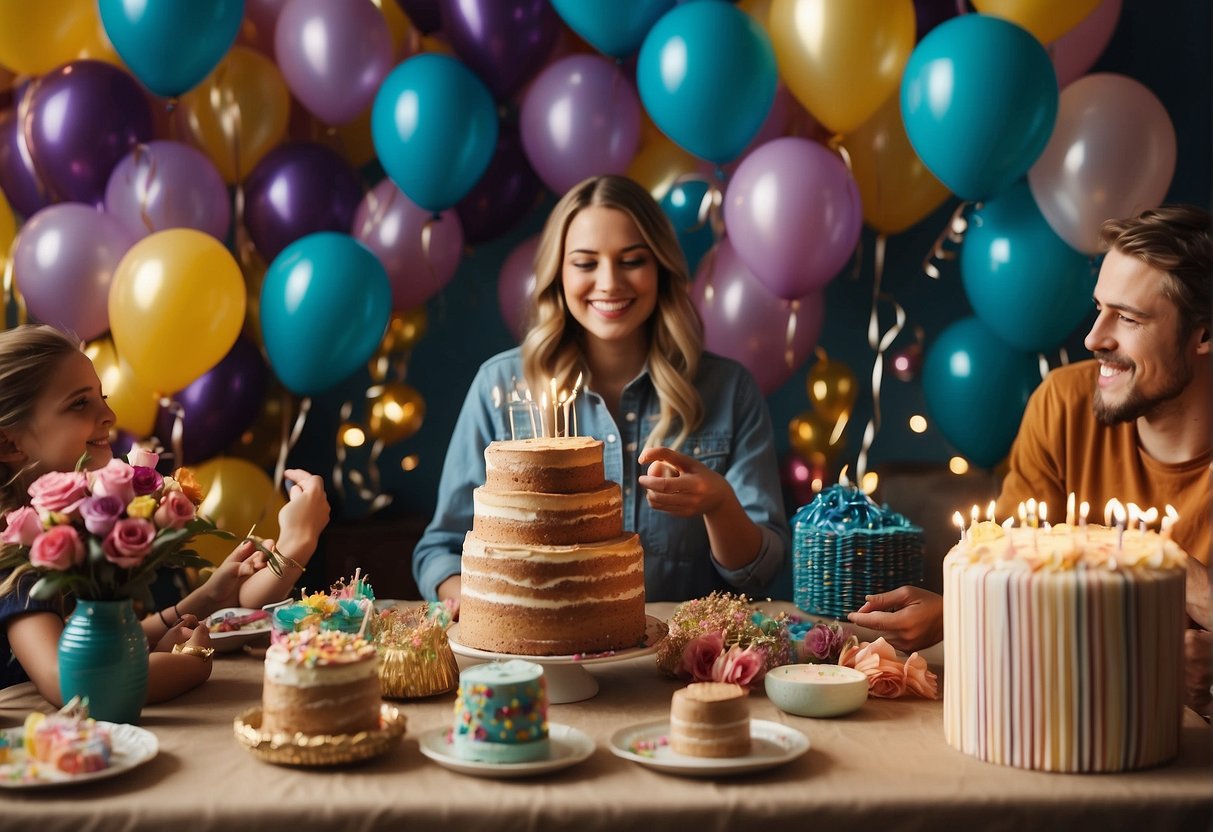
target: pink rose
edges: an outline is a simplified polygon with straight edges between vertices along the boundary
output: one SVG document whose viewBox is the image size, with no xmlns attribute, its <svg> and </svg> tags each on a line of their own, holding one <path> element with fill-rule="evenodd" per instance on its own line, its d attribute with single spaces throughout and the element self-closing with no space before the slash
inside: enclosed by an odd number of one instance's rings
<svg viewBox="0 0 1213 832">
<path fill-rule="evenodd" d="M 938 685 L 937 676 L 929 670 L 926 660 L 916 652 L 909 656 L 905 664 L 906 688 L 921 698 L 933 699 L 937 698 Z"/>
<path fill-rule="evenodd" d="M 41 514 L 51 512 L 72 513 L 83 499 L 88 496 L 88 477 L 82 472 L 51 472 L 41 476 L 31 484 L 28 490 L 32 505 Z"/>
<path fill-rule="evenodd" d="M 124 505 L 128 504 L 136 496 L 133 484 L 134 469 L 121 460 L 113 459 L 108 462 L 106 466 L 92 473 L 91 478 L 92 491 L 94 496 L 114 496 L 121 500 Z"/>
<path fill-rule="evenodd" d="M 676 672 L 680 675 L 688 675 L 696 681 L 712 681 L 712 666 L 723 650 L 723 632 L 716 631 L 699 636 L 686 644 L 683 650 L 682 657 Z"/>
<path fill-rule="evenodd" d="M 839 663 L 855 668 L 867 676 L 871 695 L 883 698 L 896 698 L 903 695 L 906 688 L 905 665 L 897 659 L 896 650 L 881 637 L 874 642 L 861 644 L 857 650 L 847 650 Z"/>
<path fill-rule="evenodd" d="M 38 513 L 33 507 L 23 506 L 6 514 L 6 528 L 0 535 L 0 542 L 22 546 L 29 546 L 44 531 Z"/>
<path fill-rule="evenodd" d="M 85 552 L 84 547 L 75 529 L 71 525 L 54 526 L 39 536 L 32 543 L 29 559 L 32 566 L 60 571 L 64 571 L 83 562 Z"/>
<path fill-rule="evenodd" d="M 125 518 L 117 521 L 110 533 L 103 541 L 102 546 L 107 560 L 122 568 L 132 568 L 140 564 L 149 552 L 156 533 L 155 527 L 150 521 L 140 518 Z"/>
<path fill-rule="evenodd" d="M 182 491 L 170 491 L 165 494 L 159 506 L 154 513 L 153 519 L 157 527 L 164 528 L 181 529 L 195 517 L 195 508 L 191 500 Z"/>
<path fill-rule="evenodd" d="M 103 537 L 109 534 L 117 520 L 121 518 L 125 507 L 118 498 L 111 496 L 89 497 L 80 504 L 79 511 L 85 525 L 86 530 L 91 534 Z"/>
<path fill-rule="evenodd" d="M 134 446 L 127 455 L 127 462 L 132 467 L 145 467 L 155 469 L 158 463 L 159 458 L 159 454 L 143 448 Z"/>
<path fill-rule="evenodd" d="M 133 473 L 131 482 L 134 492 L 137 496 L 150 495 L 158 491 L 163 486 L 163 477 L 152 468 L 140 466 L 132 468 Z"/>
<path fill-rule="evenodd" d="M 744 650 L 735 644 L 727 652 L 718 657 L 712 668 L 712 681 L 731 683 L 748 688 L 759 681 L 765 673 L 766 653 L 760 648 L 749 647 Z"/>
</svg>

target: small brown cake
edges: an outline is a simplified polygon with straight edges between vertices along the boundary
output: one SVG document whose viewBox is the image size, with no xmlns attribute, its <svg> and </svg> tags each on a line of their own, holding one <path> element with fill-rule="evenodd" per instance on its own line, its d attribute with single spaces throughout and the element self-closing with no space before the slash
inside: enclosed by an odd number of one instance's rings
<svg viewBox="0 0 1213 832">
<path fill-rule="evenodd" d="M 377 651 L 374 645 L 356 635 L 311 628 L 290 634 L 266 651 L 261 730 L 276 733 L 319 735 L 351 734 L 378 728 L 381 701 Z"/>
<path fill-rule="evenodd" d="M 751 745 L 749 708 L 746 700 L 747 691 L 739 685 L 713 682 L 692 683 L 675 692 L 672 699 L 670 725 L 670 747 L 674 752 L 688 756 L 718 758 L 738 757 L 748 755 Z"/>
</svg>

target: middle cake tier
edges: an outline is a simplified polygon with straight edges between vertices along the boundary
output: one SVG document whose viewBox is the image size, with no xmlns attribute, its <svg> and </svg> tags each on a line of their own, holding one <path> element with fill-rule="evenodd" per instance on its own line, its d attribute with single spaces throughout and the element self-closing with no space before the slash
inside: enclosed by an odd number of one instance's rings
<svg viewBox="0 0 1213 832">
<path fill-rule="evenodd" d="M 523 545 L 539 544 L 558 546 L 609 540 L 623 535 L 622 500 L 619 484 L 608 482 L 590 491 L 568 494 L 519 491 L 500 491 L 485 487 L 476 488 L 473 493 L 474 514 L 473 531 L 478 539 L 488 543 Z"/>
</svg>

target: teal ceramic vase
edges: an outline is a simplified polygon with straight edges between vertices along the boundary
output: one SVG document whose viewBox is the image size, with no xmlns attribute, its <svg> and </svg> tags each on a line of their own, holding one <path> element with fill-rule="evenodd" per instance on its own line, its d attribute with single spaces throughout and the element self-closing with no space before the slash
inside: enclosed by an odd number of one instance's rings
<svg viewBox="0 0 1213 832">
<path fill-rule="evenodd" d="M 130 599 L 112 601 L 78 600 L 74 611 L 67 621 L 59 642 L 58 662 L 61 694 L 65 702 L 75 696 L 88 697 L 90 715 L 99 720 L 120 723 L 136 723 L 147 695 L 148 665 L 147 641 Z"/>
</svg>

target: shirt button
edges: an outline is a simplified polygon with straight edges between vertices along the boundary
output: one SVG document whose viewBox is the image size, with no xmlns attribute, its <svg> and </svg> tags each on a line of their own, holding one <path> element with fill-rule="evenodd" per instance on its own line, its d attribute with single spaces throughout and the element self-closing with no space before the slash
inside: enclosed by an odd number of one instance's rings
<svg viewBox="0 0 1213 832">
<path fill-rule="evenodd" d="M 637 418 L 637 414 L 634 412 L 629 412 L 624 415 L 627 422 L 635 422 Z"/>
<path fill-rule="evenodd" d="M 607 443 L 613 443 L 617 441 L 617 438 L 615 434 L 609 434 L 606 438 Z"/>
<path fill-rule="evenodd" d="M 631 442 L 626 445 L 626 450 L 629 452 L 634 452 L 637 447 L 637 442 Z"/>
</svg>

